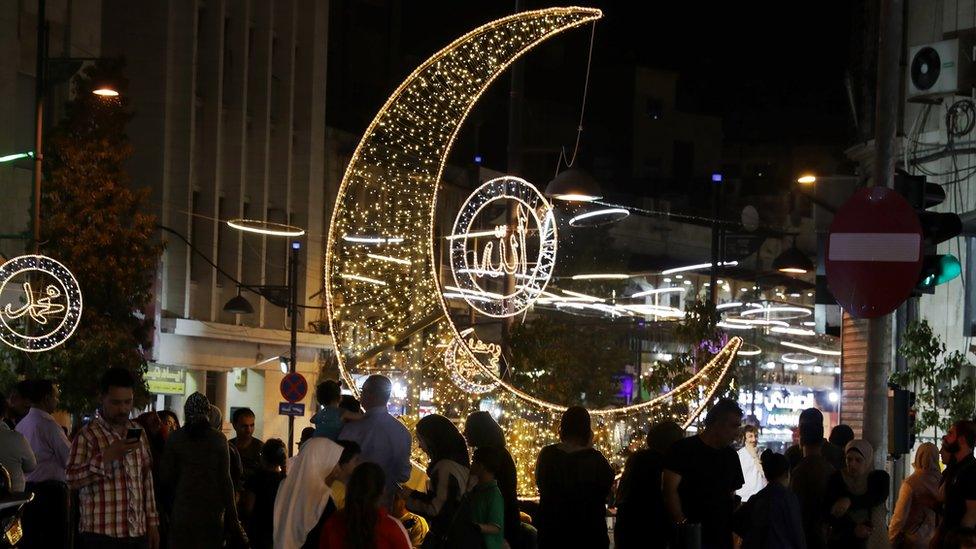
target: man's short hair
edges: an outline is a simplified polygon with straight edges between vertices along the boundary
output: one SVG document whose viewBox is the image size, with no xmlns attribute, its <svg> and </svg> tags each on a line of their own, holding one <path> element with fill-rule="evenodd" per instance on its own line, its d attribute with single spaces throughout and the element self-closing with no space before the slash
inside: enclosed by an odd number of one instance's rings
<svg viewBox="0 0 976 549">
<path fill-rule="evenodd" d="M 31 384 L 32 384 L 34 380 L 25 379 L 20 381 L 15 384 L 13 388 L 13 392 L 20 396 L 24 398 L 29 398 Z"/>
<path fill-rule="evenodd" d="M 743 416 L 743 412 L 736 401 L 727 398 L 723 398 L 718 401 L 708 412 L 703 423 L 706 427 L 714 425 L 726 417 L 733 415 L 740 418 Z"/>
<path fill-rule="evenodd" d="M 241 417 L 249 416 L 253 418 L 256 417 L 252 409 L 245 407 L 235 409 L 232 415 L 231 419 L 233 424 L 236 424 Z"/>
<path fill-rule="evenodd" d="M 959 420 L 952 425 L 955 427 L 956 437 L 965 439 L 969 448 L 976 448 L 976 423 L 968 420 Z"/>
<path fill-rule="evenodd" d="M 385 403 L 387 403 L 392 393 L 392 382 L 388 377 L 377 374 L 373 374 L 368 377 L 364 383 L 363 388 L 364 392 L 369 392 L 376 395 Z"/>
<path fill-rule="evenodd" d="M 33 379 L 27 387 L 27 393 L 23 395 L 32 403 L 36 405 L 44 400 L 44 399 L 53 394 L 55 385 L 53 381 L 49 379 Z"/>
<path fill-rule="evenodd" d="M 127 369 L 119 367 L 112 367 L 105 371 L 100 380 L 99 387 L 102 395 L 106 395 L 109 391 L 110 387 L 114 387 L 134 389 L 135 385 L 135 379 L 132 373 Z"/>
</svg>

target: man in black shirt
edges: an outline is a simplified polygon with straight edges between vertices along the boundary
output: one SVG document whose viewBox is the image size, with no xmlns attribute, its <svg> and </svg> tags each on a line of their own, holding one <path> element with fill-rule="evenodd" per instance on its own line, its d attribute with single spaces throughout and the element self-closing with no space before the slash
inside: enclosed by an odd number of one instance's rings
<svg viewBox="0 0 976 549">
<path fill-rule="evenodd" d="M 970 547 L 976 539 L 976 479 L 976 459 L 973 454 L 973 449 L 976 442 L 976 424 L 970 421 L 956 421 L 943 438 L 943 452 L 949 455 L 949 462 L 943 478 L 944 510 L 943 520 L 936 535 L 936 543 L 931 546 L 945 548 Z"/>
<path fill-rule="evenodd" d="M 821 435 L 819 441 L 821 448 L 821 455 L 837 470 L 843 469 L 844 465 L 844 447 L 833 444 Z M 801 412 L 798 423 L 801 430 L 804 424 L 818 425 L 822 434 L 823 430 L 824 418 L 821 411 L 816 408 L 808 408 Z M 796 467 L 804 455 L 801 443 L 790 447 L 786 450 L 785 454 L 789 462 L 791 470 Z"/>
<path fill-rule="evenodd" d="M 822 549 L 826 547 L 825 503 L 827 481 L 835 471 L 834 466 L 824 457 L 822 440 L 824 432 L 823 424 L 815 422 L 800 422 L 799 426 L 802 457 L 792 470 L 790 477 L 790 488 L 797 497 L 800 505 L 800 509 L 807 549 Z"/>
<path fill-rule="evenodd" d="M 242 483 L 247 481 L 261 466 L 261 455 L 263 442 L 253 436 L 255 429 L 255 413 L 249 408 L 237 408 L 232 415 L 232 424 L 237 436 L 229 441 L 239 453 L 243 470 Z"/>
<path fill-rule="evenodd" d="M 701 549 L 729 549 L 733 546 L 732 529 L 732 514 L 737 503 L 733 493 L 745 483 L 736 451 L 730 446 L 738 438 L 743 412 L 734 400 L 722 399 L 710 409 L 704 421 L 705 428 L 696 435 L 676 442 L 670 449 L 664 463 L 663 482 L 665 504 L 672 519 L 679 528 L 679 536 L 684 524 L 701 524 Z"/>
</svg>

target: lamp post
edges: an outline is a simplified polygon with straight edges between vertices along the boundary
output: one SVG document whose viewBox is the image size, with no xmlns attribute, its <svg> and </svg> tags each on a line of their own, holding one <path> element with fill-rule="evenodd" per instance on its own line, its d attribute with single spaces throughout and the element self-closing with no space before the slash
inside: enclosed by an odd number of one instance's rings
<svg viewBox="0 0 976 549">
<path fill-rule="evenodd" d="M 43 117 L 46 93 L 48 85 L 47 68 L 52 61 L 64 64 L 80 64 L 84 62 L 103 60 L 98 57 L 78 57 L 48 58 L 49 31 L 46 19 L 46 0 L 38 0 L 35 94 L 35 140 L 33 152 L 33 174 L 32 247 L 35 253 L 39 252 L 41 191 L 43 160 Z M 92 93 L 103 98 L 117 97 L 119 93 L 113 86 L 106 82 L 102 82 L 93 88 Z M 76 68 L 69 73 L 77 72 Z"/>
<path fill-rule="evenodd" d="M 298 258 L 301 248 L 301 242 L 296 240 L 291 242 L 288 266 L 288 281 L 287 286 L 254 286 L 241 284 L 238 288 L 238 294 L 226 303 L 223 310 L 235 314 L 252 314 L 254 311 L 253 306 L 239 293 L 242 287 L 263 297 L 273 304 L 279 306 L 284 306 L 291 318 L 290 329 L 290 351 L 288 356 L 287 373 L 295 373 L 297 364 L 297 331 L 298 323 L 297 319 L 298 299 Z M 294 435 L 294 416 L 289 415 L 288 424 L 288 450 L 289 456 L 293 455 Z M 282 305 L 280 294 L 281 290 L 286 290 L 288 295 L 287 303 Z"/>
</svg>

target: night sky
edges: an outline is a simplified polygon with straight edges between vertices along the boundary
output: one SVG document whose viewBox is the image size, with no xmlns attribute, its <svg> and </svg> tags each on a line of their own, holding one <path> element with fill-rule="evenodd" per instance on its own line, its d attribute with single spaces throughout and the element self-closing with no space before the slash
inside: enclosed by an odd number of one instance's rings
<svg viewBox="0 0 976 549">
<path fill-rule="evenodd" d="M 589 155 L 614 158 L 620 163 L 612 172 L 627 177 L 630 148 L 629 133 L 633 115 L 615 77 L 639 65 L 678 72 L 677 108 L 681 111 L 721 116 L 727 154 L 733 144 L 816 145 L 839 157 L 855 138 L 843 77 L 851 65 L 852 47 L 862 39 L 851 35 L 864 1 L 825 1 L 788 7 L 770 2 L 693 3 L 614 1 L 579 3 L 601 8 L 605 17 L 597 23 L 590 90 L 581 149 L 582 167 L 591 168 Z M 358 136 L 396 86 L 421 62 L 466 31 L 514 12 L 515 2 L 488 0 L 436 0 L 391 2 L 356 0 L 335 0 L 332 13 L 327 114 L 329 123 Z M 526 175 L 544 182 L 555 167 L 559 146 L 572 147 L 583 87 L 590 31 L 588 27 L 575 29 L 540 45 L 526 56 L 525 121 Z M 450 161 L 461 166 L 479 153 L 488 167 L 505 170 L 509 78 L 502 76 L 481 99 L 461 131 Z M 526 0 L 521 9 L 535 9 L 556 5 L 550 1 Z M 623 190 L 630 184 L 617 178 L 611 185 Z"/>
<path fill-rule="evenodd" d="M 579 2 L 603 9 L 605 17 L 597 25 L 594 71 L 617 65 L 634 64 L 671 69 L 680 73 L 679 102 L 687 110 L 724 116 L 726 137 L 762 140 L 808 136 L 824 141 L 846 140 L 852 130 L 843 80 L 851 52 L 851 30 L 855 2 L 832 0 L 785 7 L 787 3 L 757 2 L 690 3 L 650 1 L 632 2 L 619 0 L 610 2 Z M 460 34 L 488 20 L 514 12 L 514 2 L 467 0 L 460 2 L 408 2 L 404 10 L 403 45 L 424 58 Z M 585 66 L 588 31 L 579 30 L 559 39 L 567 49 L 575 47 L 579 53 L 577 65 L 564 67 L 580 83 Z M 524 9 L 552 6 L 551 2 L 523 1 Z M 568 99 L 578 98 L 582 86 L 567 86 Z M 527 89 L 527 94 L 540 91 Z"/>
</svg>

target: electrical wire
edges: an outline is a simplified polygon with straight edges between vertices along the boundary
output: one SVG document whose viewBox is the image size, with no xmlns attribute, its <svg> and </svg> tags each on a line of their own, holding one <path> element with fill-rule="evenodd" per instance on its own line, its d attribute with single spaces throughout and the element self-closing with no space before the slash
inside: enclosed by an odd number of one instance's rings
<svg viewBox="0 0 976 549">
<path fill-rule="evenodd" d="M 571 168 L 575 163 L 583 130 L 583 123 L 590 79 L 593 52 L 596 26 L 596 22 L 594 21 L 591 28 L 591 34 L 590 38 L 586 72 L 580 110 L 580 115 L 577 128 L 576 138 L 571 159 L 567 159 L 565 153 L 565 148 L 561 146 L 560 156 L 557 162 L 556 174 L 557 176 L 564 161 L 567 168 Z"/>
</svg>

